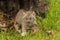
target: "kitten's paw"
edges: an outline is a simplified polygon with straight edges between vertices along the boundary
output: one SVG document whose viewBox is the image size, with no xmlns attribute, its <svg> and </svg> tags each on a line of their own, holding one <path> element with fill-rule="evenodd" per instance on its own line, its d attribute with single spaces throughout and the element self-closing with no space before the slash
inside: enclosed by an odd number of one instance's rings
<svg viewBox="0 0 60 40">
<path fill-rule="evenodd" d="M 21 36 L 25 36 L 26 34 L 26 32 L 22 32 L 21 35 Z"/>
<path fill-rule="evenodd" d="M 22 33 L 20 32 L 22 31 L 18 30 L 19 33 Z"/>
</svg>

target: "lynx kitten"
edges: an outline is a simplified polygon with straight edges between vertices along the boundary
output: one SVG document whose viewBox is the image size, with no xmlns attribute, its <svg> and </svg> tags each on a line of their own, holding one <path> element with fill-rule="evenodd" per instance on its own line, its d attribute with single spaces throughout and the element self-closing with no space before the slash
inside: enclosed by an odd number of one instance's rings
<svg viewBox="0 0 60 40">
<path fill-rule="evenodd" d="M 20 32 L 20 30 L 18 30 L 19 27 L 17 26 L 21 26 L 21 33 L 22 36 L 26 35 L 26 30 L 31 29 L 29 30 L 33 31 L 34 34 L 38 29 L 36 21 L 36 15 L 34 11 L 30 10 L 26 11 L 22 9 L 20 10 L 19 11 L 16 16 L 15 18 L 15 22 L 16 21 L 18 25 L 15 25 L 16 30 L 19 32 Z"/>
</svg>

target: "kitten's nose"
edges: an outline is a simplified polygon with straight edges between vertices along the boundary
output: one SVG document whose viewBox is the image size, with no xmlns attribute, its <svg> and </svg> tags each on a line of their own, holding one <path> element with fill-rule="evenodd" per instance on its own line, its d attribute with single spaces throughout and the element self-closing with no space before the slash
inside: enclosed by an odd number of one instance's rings
<svg viewBox="0 0 60 40">
<path fill-rule="evenodd" d="M 30 22 L 31 21 L 26 22 L 29 24 Z"/>
</svg>

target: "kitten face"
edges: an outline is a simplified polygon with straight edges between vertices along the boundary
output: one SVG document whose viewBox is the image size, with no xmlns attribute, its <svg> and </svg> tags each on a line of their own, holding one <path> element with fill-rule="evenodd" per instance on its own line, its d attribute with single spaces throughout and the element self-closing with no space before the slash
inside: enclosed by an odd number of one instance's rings
<svg viewBox="0 0 60 40">
<path fill-rule="evenodd" d="M 34 11 L 28 11 L 24 12 L 26 13 L 24 17 L 23 17 L 25 22 L 30 23 L 34 22 L 35 20 L 36 22 L 35 16 L 36 16 Z"/>
<path fill-rule="evenodd" d="M 34 11 L 29 11 L 31 10 L 28 11 L 20 10 L 17 14 L 15 19 L 18 24 L 20 24 L 24 21 L 26 23 L 34 23 L 32 22 L 36 21 L 36 17 L 34 16 L 36 16 Z"/>
</svg>

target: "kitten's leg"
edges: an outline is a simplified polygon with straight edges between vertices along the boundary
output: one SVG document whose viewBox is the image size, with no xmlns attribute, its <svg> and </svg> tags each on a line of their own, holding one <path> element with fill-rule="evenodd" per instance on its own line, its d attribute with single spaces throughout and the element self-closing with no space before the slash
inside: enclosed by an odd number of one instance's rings
<svg viewBox="0 0 60 40">
<path fill-rule="evenodd" d="M 14 26 L 14 27 L 16 30 L 16 32 L 17 30 L 20 34 L 21 30 L 19 30 L 19 27 L 17 23 L 15 21 Z"/>
<path fill-rule="evenodd" d="M 32 28 L 32 32 L 33 34 L 39 31 L 39 27 L 37 25 L 36 21 L 34 21 L 34 26 Z"/>
<path fill-rule="evenodd" d="M 32 34 L 33 34 L 39 31 L 39 27 L 35 26 L 33 27 L 32 28 L 32 32 L 31 30 Z"/>
<path fill-rule="evenodd" d="M 24 22 L 22 24 L 22 31 L 21 36 L 25 36 L 26 34 L 26 26 Z"/>
</svg>

